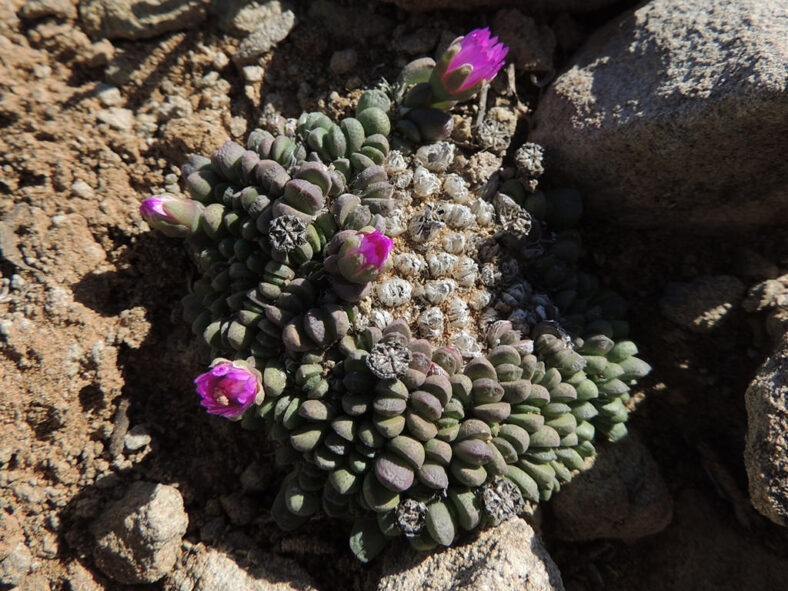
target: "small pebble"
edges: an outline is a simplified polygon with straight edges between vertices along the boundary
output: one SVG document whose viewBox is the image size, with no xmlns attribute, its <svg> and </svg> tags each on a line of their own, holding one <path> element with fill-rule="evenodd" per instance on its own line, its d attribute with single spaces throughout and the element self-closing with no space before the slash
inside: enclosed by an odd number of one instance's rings
<svg viewBox="0 0 788 591">
<path fill-rule="evenodd" d="M 124 445 L 127 450 L 132 451 L 136 451 L 145 447 L 151 443 L 152 439 L 145 426 L 141 425 L 136 425 L 129 430 L 124 437 Z"/>
</svg>

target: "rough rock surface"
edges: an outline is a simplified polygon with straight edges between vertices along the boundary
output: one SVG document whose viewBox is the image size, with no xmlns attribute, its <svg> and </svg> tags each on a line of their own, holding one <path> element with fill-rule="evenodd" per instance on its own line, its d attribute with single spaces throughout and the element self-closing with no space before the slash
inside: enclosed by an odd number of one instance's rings
<svg viewBox="0 0 788 591">
<path fill-rule="evenodd" d="M 98 37 L 132 39 L 141 39 L 153 37 L 169 31 L 181 30 L 197 24 L 205 18 L 206 6 L 204 0 L 184 0 L 177 2 L 151 2 L 147 0 L 88 0 L 80 2 L 80 15 L 85 28 L 89 34 Z"/>
<path fill-rule="evenodd" d="M 184 510 L 181 494 L 174 487 L 153 483 L 137 482 L 132 485 L 125 496 L 106 510 L 93 524 L 92 530 L 96 538 L 94 554 L 98 567 L 108 576 L 117 581 L 128 584 L 153 582 L 159 580 L 170 571 L 178 555 L 182 538 L 188 525 L 188 518 Z"/>
<path fill-rule="evenodd" d="M 664 529 L 672 521 L 673 501 L 656 463 L 648 449 L 631 433 L 627 438 L 612 445 L 603 447 L 589 469 L 579 475 L 552 500 L 551 507 L 557 519 L 556 535 L 564 539 L 575 541 L 587 541 L 599 538 L 615 538 L 632 540 L 656 533 Z"/>
<path fill-rule="evenodd" d="M 537 108 L 531 140 L 546 146 L 551 174 L 586 190 L 592 212 L 606 220 L 644 225 L 672 224 L 714 230 L 788 220 L 788 193 L 784 182 L 788 169 L 784 155 L 788 147 L 788 4 L 783 1 L 763 3 L 757 0 L 655 0 L 614 20 L 591 36 L 570 68 L 556 80 Z"/>
<path fill-rule="evenodd" d="M 211 0 L 209 11 L 218 18 L 217 24 L 221 30 L 230 34 L 242 36 L 250 33 L 267 20 L 277 17 L 284 11 L 283 3 L 278 0 L 255 1 L 245 0 Z"/>
<path fill-rule="evenodd" d="M 699 277 L 691 283 L 671 283 L 667 285 L 660 306 L 663 316 L 683 327 L 697 333 L 702 333 L 710 331 L 717 327 L 741 301 L 745 288 L 742 282 L 734 276 L 720 275 Z"/>
<path fill-rule="evenodd" d="M 257 58 L 285 39 L 295 25 L 295 14 L 290 10 L 286 10 L 260 23 L 258 27 L 247 37 L 242 41 L 233 57 L 234 62 L 239 65 L 247 64 L 255 62 Z"/>
<path fill-rule="evenodd" d="M 30 569 L 32 557 L 29 550 L 26 546 L 22 530 L 16 518 L 0 510 L 0 589 L 7 589 L 20 584 L 24 579 Z"/>
<path fill-rule="evenodd" d="M 788 334 L 784 334 L 781 344 L 761 368 L 746 392 L 745 398 L 748 416 L 748 430 L 746 439 L 745 460 L 749 481 L 751 502 L 758 511 L 776 523 L 788 526 Z"/>
<path fill-rule="evenodd" d="M 538 26 L 534 19 L 515 9 L 506 9 L 497 12 L 493 19 L 491 29 L 510 50 L 506 61 L 515 64 L 516 68 L 524 70 L 551 70 L 553 66 L 553 55 L 556 45 L 556 39 L 551 29 L 545 25 Z"/>
<path fill-rule="evenodd" d="M 21 9 L 20 14 L 24 19 L 37 19 L 50 16 L 67 19 L 75 18 L 77 14 L 75 3 L 70 0 L 28 0 Z"/>
<path fill-rule="evenodd" d="M 484 8 L 492 8 L 504 6 L 515 6 L 529 12 L 589 12 L 613 4 L 614 0 L 385 0 L 407 10 L 416 11 L 425 11 L 442 9 L 465 10 L 474 10 Z"/>
<path fill-rule="evenodd" d="M 378 585 L 378 591 L 426 591 L 461 590 L 508 591 L 514 589 L 521 591 L 562 591 L 564 587 L 559 571 L 531 526 L 521 519 L 515 518 L 482 532 L 471 542 L 427 555 L 413 551 L 404 545 L 387 550 L 383 558 L 383 573 Z"/>
<path fill-rule="evenodd" d="M 315 589 L 308 575 L 293 562 L 273 555 L 266 555 L 258 561 L 263 565 L 246 570 L 224 553 L 212 549 L 198 548 L 187 556 L 182 566 L 172 573 L 165 582 L 164 591 L 314 591 Z"/>
</svg>

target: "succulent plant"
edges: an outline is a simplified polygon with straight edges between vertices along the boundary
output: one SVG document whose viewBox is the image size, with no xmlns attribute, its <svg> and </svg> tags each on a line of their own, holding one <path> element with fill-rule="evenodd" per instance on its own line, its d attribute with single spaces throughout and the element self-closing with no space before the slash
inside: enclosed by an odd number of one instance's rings
<svg viewBox="0 0 788 591">
<path fill-rule="evenodd" d="M 419 550 L 453 543 L 462 532 L 497 523 L 548 499 L 584 467 L 600 439 L 616 440 L 625 435 L 631 385 L 650 370 L 627 335 L 625 301 L 576 268 L 583 248 L 575 228 L 583 208 L 579 194 L 572 190 L 537 191 L 542 151 L 530 145 L 519 174 L 502 184 L 496 175 L 481 184 L 468 183 L 467 166 L 454 162 L 455 145 L 440 141 L 411 151 L 412 143 L 445 138 L 451 131 L 450 105 L 469 98 L 500 69 L 506 50 L 484 29 L 457 40 L 438 63 L 425 58 L 407 65 L 397 86 L 364 92 L 354 115 L 335 123 L 321 113 L 304 113 L 292 126 L 291 136 L 253 130 L 245 147 L 229 141 L 209 157 L 191 156 L 181 170 L 190 199 L 161 195 L 142 202 L 142 217 L 168 235 L 182 237 L 201 276 L 183 301 L 183 316 L 214 362 L 195 382 L 204 407 L 213 414 L 263 425 L 268 437 L 279 443 L 276 462 L 289 470 L 270 511 L 281 528 L 294 529 L 319 513 L 353 522 L 349 545 L 361 560 L 371 560 L 392 538 L 403 536 Z"/>
</svg>

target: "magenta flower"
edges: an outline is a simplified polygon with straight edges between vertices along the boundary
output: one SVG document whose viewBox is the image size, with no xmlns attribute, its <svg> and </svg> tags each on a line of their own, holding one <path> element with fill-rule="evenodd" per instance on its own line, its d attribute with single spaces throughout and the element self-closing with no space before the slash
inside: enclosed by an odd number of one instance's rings
<svg viewBox="0 0 788 591">
<path fill-rule="evenodd" d="M 339 249 L 336 265 L 339 272 L 347 281 L 359 284 L 368 283 L 390 268 L 392 264 L 390 254 L 393 248 L 393 241 L 379 231 L 371 227 L 367 227 L 345 237 Z"/>
<path fill-rule="evenodd" d="M 361 242 L 356 251 L 365 258 L 365 265 L 372 265 L 379 269 L 384 266 L 393 247 L 393 241 L 377 230 L 362 237 Z"/>
<path fill-rule="evenodd" d="M 213 362 L 209 371 L 197 377 L 194 381 L 197 392 L 201 398 L 201 404 L 209 413 L 232 419 L 238 418 L 253 404 L 262 402 L 263 392 L 260 373 L 248 364 L 242 361 L 231 361 L 219 358 Z"/>
<path fill-rule="evenodd" d="M 467 100 L 477 93 L 485 81 L 491 81 L 497 74 L 503 65 L 509 49 L 499 42 L 497 37 L 492 37 L 489 28 L 473 30 L 465 36 L 456 39 L 444 53 L 432 73 L 430 83 L 437 102 Z"/>
<path fill-rule="evenodd" d="M 170 194 L 163 194 L 145 199 L 141 204 L 139 210 L 142 217 L 151 227 L 161 231 L 168 236 L 175 237 L 182 237 L 190 235 L 197 231 L 204 206 L 195 201 L 178 197 Z"/>
</svg>

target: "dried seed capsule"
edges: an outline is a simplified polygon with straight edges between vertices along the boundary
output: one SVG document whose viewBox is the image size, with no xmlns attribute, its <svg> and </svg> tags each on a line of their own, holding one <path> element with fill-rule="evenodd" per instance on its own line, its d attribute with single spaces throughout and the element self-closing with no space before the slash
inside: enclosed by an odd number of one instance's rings
<svg viewBox="0 0 788 591">
<path fill-rule="evenodd" d="M 396 522 L 398 527 L 406 537 L 411 537 L 420 535 L 424 527 L 426 513 L 427 509 L 425 503 L 412 499 L 405 499 L 397 506 L 396 513 Z"/>
<path fill-rule="evenodd" d="M 522 492 L 510 479 L 504 478 L 496 478 L 495 480 L 486 484 L 482 489 L 482 499 L 485 511 L 494 521 L 498 522 L 506 520 L 516 516 L 524 511 L 526 507 Z"/>
<path fill-rule="evenodd" d="M 283 215 L 275 218 L 270 222 L 268 229 L 268 236 L 272 247 L 276 250 L 283 253 L 288 253 L 305 244 L 306 244 L 306 223 L 299 217 L 291 215 Z"/>
<path fill-rule="evenodd" d="M 379 342 L 374 346 L 365 360 L 367 366 L 372 373 L 379 378 L 384 379 L 390 379 L 403 375 L 408 368 L 411 358 L 411 352 L 405 345 L 395 340 L 384 340 Z"/>
</svg>

